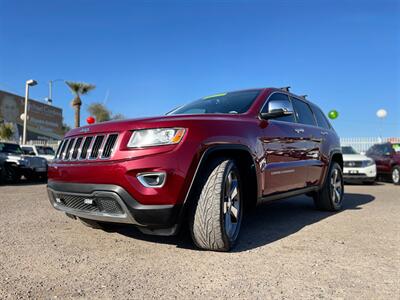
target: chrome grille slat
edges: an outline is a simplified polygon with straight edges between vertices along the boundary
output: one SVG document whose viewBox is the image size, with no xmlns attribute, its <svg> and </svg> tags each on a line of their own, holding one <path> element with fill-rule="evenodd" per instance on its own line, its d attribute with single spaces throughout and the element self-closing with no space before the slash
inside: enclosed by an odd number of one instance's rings
<svg viewBox="0 0 400 300">
<path fill-rule="evenodd" d="M 73 160 L 77 159 L 77 156 L 83 140 L 83 137 L 78 137 L 80 138 L 77 138 L 74 146 L 73 149 L 71 157 L 72 161 Z"/>
<path fill-rule="evenodd" d="M 69 138 L 64 139 L 60 144 L 58 151 L 57 149 L 56 159 L 62 161 L 87 160 L 110 159 L 115 149 L 119 135 L 116 133 L 112 133 L 108 134 L 103 134 L 84 136 L 77 136 Z"/>
<path fill-rule="evenodd" d="M 82 148 L 81 155 L 80 153 L 79 159 L 86 159 L 88 152 L 90 146 L 93 138 L 92 136 L 89 136 L 85 138 L 85 140 L 84 144 Z"/>
<path fill-rule="evenodd" d="M 101 154 L 101 158 L 105 159 L 111 157 L 113 151 L 116 144 L 116 143 L 118 136 L 117 134 L 110 134 L 107 138 L 107 139 L 104 146 L 103 145 L 103 150 Z"/>
<path fill-rule="evenodd" d="M 104 135 L 97 135 L 93 143 L 91 154 L 90 153 L 89 159 L 97 159 L 98 157 L 99 151 L 103 143 L 104 137 Z"/>
<path fill-rule="evenodd" d="M 69 143 L 67 148 L 66 151 L 64 158 L 65 160 L 69 160 L 69 159 L 71 155 L 72 150 L 74 147 L 74 146 L 76 139 L 74 138 L 72 138 Z"/>
</svg>

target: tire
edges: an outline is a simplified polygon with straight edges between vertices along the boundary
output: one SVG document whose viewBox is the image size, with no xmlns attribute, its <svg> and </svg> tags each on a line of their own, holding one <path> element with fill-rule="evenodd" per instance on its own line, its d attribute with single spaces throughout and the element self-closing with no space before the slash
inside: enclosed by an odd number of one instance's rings
<svg viewBox="0 0 400 300">
<path fill-rule="evenodd" d="M 8 182 L 13 183 L 17 183 L 19 182 L 21 178 L 21 174 L 19 170 L 15 167 L 7 163 L 4 165 L 5 173 L 5 181 Z"/>
<path fill-rule="evenodd" d="M 324 183 L 323 187 L 319 191 L 315 193 L 314 197 L 314 203 L 317 209 L 325 211 L 337 211 L 341 209 L 344 192 L 343 177 L 342 169 L 338 163 L 332 162 Z"/>
<path fill-rule="evenodd" d="M 4 166 L 3 165 L 0 169 L 0 185 L 4 184 L 6 180 L 6 171 Z"/>
<path fill-rule="evenodd" d="M 400 185 L 400 166 L 394 166 L 392 170 L 392 174 L 391 172 L 392 178 L 392 182 L 396 185 Z"/>
<path fill-rule="evenodd" d="M 190 226 L 190 231 L 193 241 L 197 247 L 207 250 L 220 251 L 229 251 L 233 246 L 238 238 L 243 215 L 243 203 L 242 184 L 239 170 L 234 161 L 227 159 L 217 159 L 212 162 L 205 171 L 204 183 L 201 188 L 198 198 L 193 207 L 189 222 Z"/>
</svg>

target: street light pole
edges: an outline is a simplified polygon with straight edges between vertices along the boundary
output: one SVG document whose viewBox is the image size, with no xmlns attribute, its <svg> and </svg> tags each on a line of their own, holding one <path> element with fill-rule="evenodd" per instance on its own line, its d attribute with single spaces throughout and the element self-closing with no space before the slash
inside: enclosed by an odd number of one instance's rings
<svg viewBox="0 0 400 300">
<path fill-rule="evenodd" d="M 26 144 L 27 129 L 27 125 L 28 113 L 27 115 L 28 107 L 29 91 L 29 87 L 32 86 L 36 85 L 38 83 L 34 80 L 32 79 L 26 81 L 25 101 L 24 110 L 23 135 L 23 139 L 22 143 L 25 144 Z"/>
<path fill-rule="evenodd" d="M 49 93 L 48 100 L 51 104 L 52 100 L 52 86 L 53 82 L 51 79 L 49 82 Z"/>
<path fill-rule="evenodd" d="M 54 83 L 58 81 L 65 81 L 62 79 L 58 79 L 54 80 L 49 80 L 49 91 L 47 101 L 50 103 L 48 104 L 52 104 L 53 100 L 52 95 L 53 82 Z"/>
</svg>

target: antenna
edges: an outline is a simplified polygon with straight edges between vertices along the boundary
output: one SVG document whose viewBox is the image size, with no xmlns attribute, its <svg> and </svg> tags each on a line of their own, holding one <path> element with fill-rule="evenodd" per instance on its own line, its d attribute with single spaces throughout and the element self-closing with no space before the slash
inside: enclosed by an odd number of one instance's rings
<svg viewBox="0 0 400 300">
<path fill-rule="evenodd" d="M 305 94 L 306 95 L 304 95 L 299 96 L 305 99 L 309 96 Z"/>
<path fill-rule="evenodd" d="M 108 101 L 109 95 L 110 90 L 108 89 L 107 89 L 104 100 L 103 101 L 103 105 L 106 105 L 107 101 Z"/>
<path fill-rule="evenodd" d="M 280 88 L 280 89 L 285 91 L 288 92 L 290 91 L 290 86 L 288 86 L 284 87 Z"/>
</svg>

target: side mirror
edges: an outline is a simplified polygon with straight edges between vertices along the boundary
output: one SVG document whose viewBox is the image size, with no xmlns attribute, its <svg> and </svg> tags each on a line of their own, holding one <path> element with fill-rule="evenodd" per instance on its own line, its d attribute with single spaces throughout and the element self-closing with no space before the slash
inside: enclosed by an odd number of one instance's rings
<svg viewBox="0 0 400 300">
<path fill-rule="evenodd" d="M 268 112 L 259 113 L 261 118 L 266 120 L 284 116 L 292 115 L 293 113 L 293 108 L 291 107 L 291 103 L 287 101 L 271 101 L 267 104 L 268 106 Z"/>
</svg>

